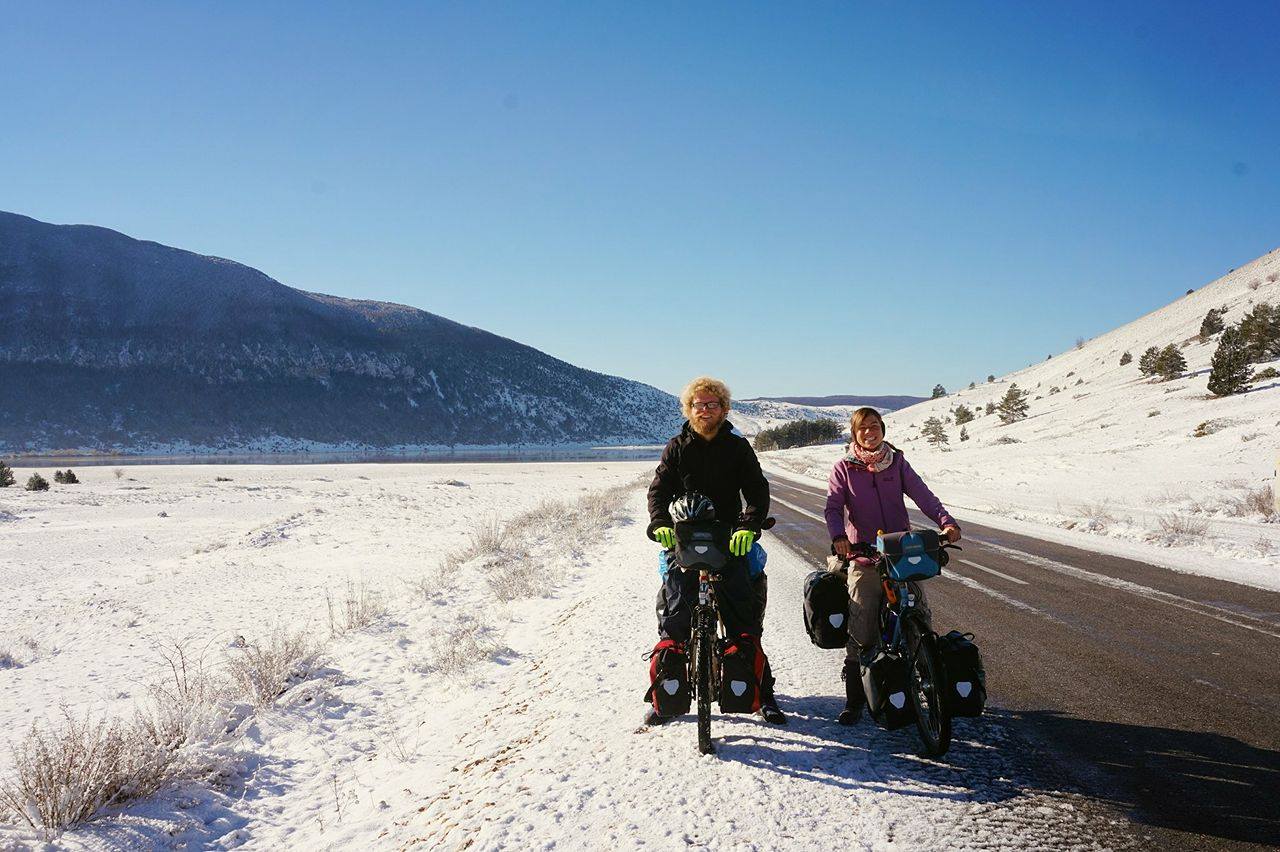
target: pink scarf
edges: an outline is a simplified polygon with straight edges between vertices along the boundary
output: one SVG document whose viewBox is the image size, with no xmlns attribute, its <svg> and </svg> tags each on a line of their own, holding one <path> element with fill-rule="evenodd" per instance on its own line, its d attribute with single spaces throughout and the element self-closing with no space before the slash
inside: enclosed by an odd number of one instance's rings
<svg viewBox="0 0 1280 852">
<path fill-rule="evenodd" d="M 883 441 L 876 450 L 868 450 L 860 446 L 855 440 L 850 442 L 849 454 L 848 458 L 855 460 L 863 464 L 873 473 L 879 473 L 886 469 L 892 464 L 894 456 L 893 450 L 889 443 Z"/>
</svg>

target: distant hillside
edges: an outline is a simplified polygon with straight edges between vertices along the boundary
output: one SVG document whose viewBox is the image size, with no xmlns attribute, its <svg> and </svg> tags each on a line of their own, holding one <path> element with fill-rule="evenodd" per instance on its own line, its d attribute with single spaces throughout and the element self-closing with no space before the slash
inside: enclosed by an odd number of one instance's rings
<svg viewBox="0 0 1280 852">
<path fill-rule="evenodd" d="M 1224 322 L 1233 326 L 1261 304 L 1280 305 L 1280 250 L 1275 250 L 1188 294 L 1176 290 L 1170 303 L 1127 324 L 1012 373 L 888 414 L 886 433 L 945 504 L 965 518 L 993 525 L 1035 523 L 1053 529 L 1045 537 L 1066 535 L 1073 543 L 1140 558 L 1172 568 L 1280 589 L 1280 507 L 1275 504 L 1280 445 L 1280 358 L 1253 364 L 1256 377 L 1247 392 L 1219 398 L 1207 392 L 1210 363 L 1223 334 L 1218 331 L 1202 341 L 1198 334 L 1207 312 L 1225 309 Z M 841 453 L 837 446 L 767 452 L 765 458 L 823 482 Z M 1166 380 L 1140 375 L 1139 363 L 1145 350 L 1173 345 L 1187 361 L 1182 375 Z M 1006 425 L 986 407 L 996 406 L 1015 384 L 1028 393 L 1027 418 Z M 937 418 L 949 442 L 932 446 L 922 432 L 928 419 Z"/>
<path fill-rule="evenodd" d="M 582 369 L 521 344 L 414 308 L 379 302 L 353 300 L 295 290 L 243 264 L 134 239 L 100 227 L 50 225 L 22 216 L 0 212 L 0 412 L 0 454 L 70 448 L 132 451 L 178 449 L 289 450 L 312 446 L 360 449 L 426 445 L 652 442 L 666 439 L 682 420 L 674 397 L 644 384 Z"/>
<path fill-rule="evenodd" d="M 884 410 L 897 410 L 925 401 L 927 397 L 905 396 L 879 396 L 833 395 L 831 396 L 800 396 L 755 398 L 757 400 L 793 403 L 798 405 L 828 407 L 833 406 L 845 406 L 854 407 L 869 406 Z"/>
<path fill-rule="evenodd" d="M 849 418 L 856 406 L 810 406 L 769 399 L 752 399 L 748 400 L 734 400 L 730 418 L 736 428 L 745 435 L 752 436 L 763 430 L 770 429 L 792 421 L 801 420 L 831 419 L 839 421 L 846 429 Z"/>
</svg>

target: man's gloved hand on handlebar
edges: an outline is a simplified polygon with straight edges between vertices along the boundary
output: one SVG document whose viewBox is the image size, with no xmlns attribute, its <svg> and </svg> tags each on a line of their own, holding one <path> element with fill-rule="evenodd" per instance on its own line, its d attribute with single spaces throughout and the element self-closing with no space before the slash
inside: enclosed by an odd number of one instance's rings
<svg viewBox="0 0 1280 852">
<path fill-rule="evenodd" d="M 669 550 L 673 548 L 675 544 L 675 530 L 671 527 L 662 526 L 653 530 L 653 537 L 663 548 Z"/>
<path fill-rule="evenodd" d="M 745 556 L 750 550 L 755 541 L 756 533 L 750 530 L 741 529 L 734 532 L 731 536 L 729 542 L 730 553 L 734 556 Z"/>
</svg>

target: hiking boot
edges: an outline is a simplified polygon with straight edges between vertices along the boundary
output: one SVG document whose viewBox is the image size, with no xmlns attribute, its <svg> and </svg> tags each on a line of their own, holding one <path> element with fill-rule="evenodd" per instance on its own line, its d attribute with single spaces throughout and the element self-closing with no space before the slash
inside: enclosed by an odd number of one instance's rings
<svg viewBox="0 0 1280 852">
<path fill-rule="evenodd" d="M 837 722 L 844 726 L 852 726 L 860 720 L 865 702 L 865 695 L 860 677 L 850 677 L 850 665 L 847 660 L 841 673 L 845 684 L 846 704 L 837 717 Z"/>
<path fill-rule="evenodd" d="M 774 688 L 776 681 L 767 658 L 766 660 L 761 681 L 761 706 L 757 712 L 758 716 L 768 723 L 778 725 L 785 725 L 788 721 L 787 716 L 778 708 L 774 694 Z"/>
<path fill-rule="evenodd" d="M 647 727 L 654 727 L 663 725 L 675 718 L 674 716 L 668 716 L 660 715 L 655 708 L 649 707 L 645 714 L 643 721 L 643 725 Z"/>
<path fill-rule="evenodd" d="M 765 722 L 776 725 L 786 725 L 788 722 L 788 717 L 778 708 L 776 704 L 771 702 L 762 704 L 757 715 L 759 715 Z"/>
</svg>

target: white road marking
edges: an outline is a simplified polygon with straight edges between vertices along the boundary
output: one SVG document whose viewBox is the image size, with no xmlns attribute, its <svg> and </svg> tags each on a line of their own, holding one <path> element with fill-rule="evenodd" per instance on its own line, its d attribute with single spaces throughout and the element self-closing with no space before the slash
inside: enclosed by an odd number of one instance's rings
<svg viewBox="0 0 1280 852">
<path fill-rule="evenodd" d="M 1229 624 L 1280 639 L 1280 633 L 1238 619 L 1252 617 L 1121 579 L 1097 573 L 1012 548 L 973 538 L 984 546 L 1024 563 L 1156 601 Z M 1260 624 L 1271 626 L 1269 622 L 1254 618 Z"/>
<path fill-rule="evenodd" d="M 967 559 L 958 559 L 957 561 L 984 571 L 1015 583 L 1023 585 L 1029 585 L 1028 582 L 988 567 L 982 565 Z"/>
<path fill-rule="evenodd" d="M 984 593 L 1014 608 L 1038 615 L 1059 624 L 1065 624 L 1060 619 L 1038 608 L 990 588 L 970 578 L 952 571 L 945 571 L 940 576 L 944 579 L 949 579 L 959 583 L 964 586 Z"/>
<path fill-rule="evenodd" d="M 805 516 L 825 524 L 825 517 L 819 515 L 811 511 L 777 497 L 771 494 L 771 501 L 782 505 Z"/>
</svg>

